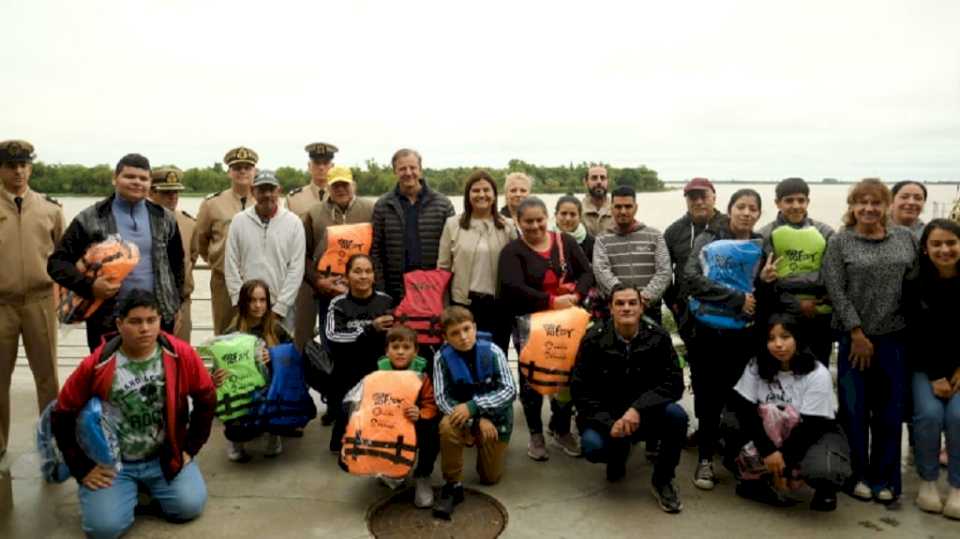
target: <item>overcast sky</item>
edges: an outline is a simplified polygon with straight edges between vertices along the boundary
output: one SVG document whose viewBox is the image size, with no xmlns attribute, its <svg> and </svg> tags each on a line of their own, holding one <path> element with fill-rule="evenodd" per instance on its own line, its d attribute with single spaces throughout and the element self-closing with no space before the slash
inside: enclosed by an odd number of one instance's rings
<svg viewBox="0 0 960 539">
<path fill-rule="evenodd" d="M 113 163 L 125 152 L 141 152 L 156 162 L 198 167 L 220 160 L 227 149 L 242 144 L 259 151 L 262 167 L 305 166 L 304 144 L 317 140 L 339 145 L 338 163 L 387 162 L 393 150 L 408 145 L 422 151 L 426 166 L 478 165 L 503 167 L 511 157 L 545 165 L 602 160 L 620 166 L 647 165 L 673 181 L 701 174 L 712 178 L 775 179 L 787 176 L 854 178 L 876 174 L 887 179 L 960 180 L 960 1 L 633 1 L 361 1 L 319 2 L 211 0 L 99 1 L 6 0 L 0 8 L 0 61 L 2 65 L 0 138 L 30 139 L 44 162 Z"/>
</svg>

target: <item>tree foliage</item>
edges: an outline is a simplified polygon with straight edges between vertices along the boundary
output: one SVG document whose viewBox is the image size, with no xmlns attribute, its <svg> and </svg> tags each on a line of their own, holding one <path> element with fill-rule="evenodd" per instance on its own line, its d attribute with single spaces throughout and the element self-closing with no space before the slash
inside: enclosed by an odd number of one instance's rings
<svg viewBox="0 0 960 539">
<path fill-rule="evenodd" d="M 30 185 L 37 191 L 56 194 L 105 195 L 112 192 L 112 168 L 107 165 L 86 166 L 71 164 L 47 164 L 36 161 Z M 505 176 L 512 172 L 524 172 L 534 178 L 533 191 L 537 193 L 584 192 L 583 178 L 589 166 L 602 163 L 583 163 L 551 167 L 532 164 L 518 159 L 511 159 L 505 168 L 484 168 L 497 180 L 501 193 Z M 379 195 L 393 188 L 396 180 L 391 167 L 370 159 L 361 167 L 352 168 L 359 195 Z M 215 163 L 210 167 L 191 168 L 184 171 L 185 192 L 204 194 L 229 188 L 230 180 L 222 164 Z M 611 179 L 610 185 L 629 184 L 639 191 L 654 191 L 664 188 L 655 171 L 644 166 L 620 168 L 605 164 Z M 423 175 L 431 187 L 448 195 L 461 194 L 467 177 L 477 168 L 475 167 L 426 168 Z M 309 183 L 309 174 L 303 169 L 285 166 L 274 171 L 285 191 Z"/>
</svg>

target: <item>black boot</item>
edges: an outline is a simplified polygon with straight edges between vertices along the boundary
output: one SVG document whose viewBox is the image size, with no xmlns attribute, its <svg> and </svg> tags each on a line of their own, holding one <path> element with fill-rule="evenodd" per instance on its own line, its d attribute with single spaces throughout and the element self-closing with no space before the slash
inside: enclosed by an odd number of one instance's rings
<svg viewBox="0 0 960 539">
<path fill-rule="evenodd" d="M 464 500 L 464 493 L 462 484 L 458 483 L 448 483 L 444 484 L 438 497 L 433 506 L 433 517 L 447 520 L 451 519 L 455 506 Z"/>
</svg>

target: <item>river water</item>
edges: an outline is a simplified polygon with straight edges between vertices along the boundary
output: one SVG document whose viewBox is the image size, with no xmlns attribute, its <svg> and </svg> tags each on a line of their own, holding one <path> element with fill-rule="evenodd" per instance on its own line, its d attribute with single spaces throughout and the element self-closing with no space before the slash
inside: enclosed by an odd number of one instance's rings
<svg viewBox="0 0 960 539">
<path fill-rule="evenodd" d="M 663 230 L 686 212 L 685 203 L 680 189 L 670 191 L 638 193 L 638 219 L 650 226 Z M 811 217 L 836 227 L 840 224 L 842 216 L 846 209 L 846 197 L 850 184 L 811 184 L 811 204 L 809 212 Z M 738 183 L 737 184 L 717 184 L 717 207 L 725 210 L 729 198 L 737 189 L 748 187 L 756 190 L 762 195 L 763 212 L 757 228 L 776 217 L 774 201 L 775 184 L 760 184 Z M 956 185 L 929 185 L 928 190 L 928 200 L 922 217 L 925 221 L 948 214 L 959 190 Z M 100 199 L 93 197 L 64 197 L 59 200 L 63 203 L 65 215 L 68 222 L 81 210 Z M 182 197 L 180 208 L 195 216 L 203 199 L 199 197 Z M 559 194 L 541 195 L 552 213 Z M 450 197 L 458 213 L 462 210 L 462 196 Z"/>
</svg>

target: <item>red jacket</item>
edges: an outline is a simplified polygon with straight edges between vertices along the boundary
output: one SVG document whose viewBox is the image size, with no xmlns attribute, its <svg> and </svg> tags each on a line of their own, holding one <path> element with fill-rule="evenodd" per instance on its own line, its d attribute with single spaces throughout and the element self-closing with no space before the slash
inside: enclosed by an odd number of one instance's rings
<svg viewBox="0 0 960 539">
<path fill-rule="evenodd" d="M 187 343 L 162 331 L 157 341 L 161 347 L 165 381 L 165 439 L 160 451 L 160 461 L 166 480 L 171 481 L 183 466 L 182 452 L 186 451 L 193 458 L 209 437 L 216 401 L 215 387 L 206 368 L 192 347 Z M 58 445 L 73 476 L 81 481 L 97 464 L 87 457 L 78 444 L 75 432 L 78 413 L 93 395 L 108 402 L 116 366 L 116 353 L 120 347 L 121 339 L 117 336 L 104 342 L 75 369 L 60 391 L 56 406 L 51 415 L 52 428 Z M 192 400 L 192 413 L 188 397 Z"/>
</svg>

